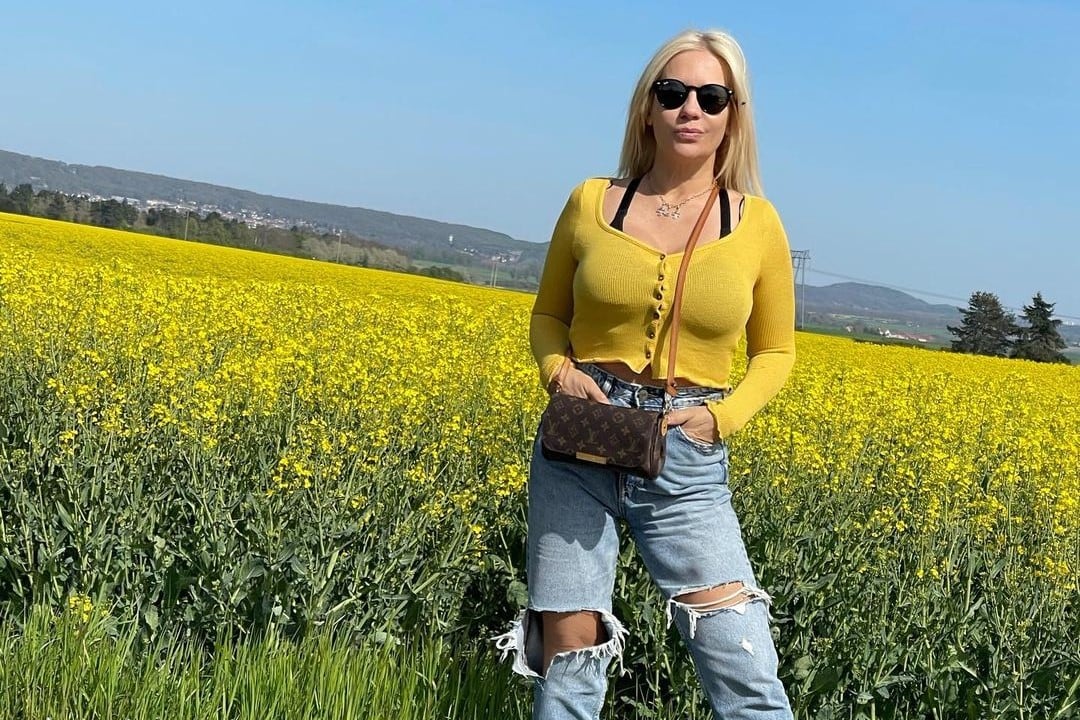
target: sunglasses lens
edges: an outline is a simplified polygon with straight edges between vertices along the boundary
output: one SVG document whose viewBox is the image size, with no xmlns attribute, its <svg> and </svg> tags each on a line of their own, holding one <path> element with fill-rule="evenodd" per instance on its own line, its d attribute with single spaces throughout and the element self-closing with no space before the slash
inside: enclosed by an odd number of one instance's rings
<svg viewBox="0 0 1080 720">
<path fill-rule="evenodd" d="M 725 86 L 714 84 L 706 85 L 697 90 L 697 98 L 699 105 L 704 112 L 711 115 L 718 114 L 723 111 L 730 98 L 730 92 Z"/>
<path fill-rule="evenodd" d="M 663 80 L 656 83 L 654 87 L 654 93 L 658 103 L 661 107 L 668 110 L 677 108 L 682 106 L 686 99 L 688 94 L 686 87 L 681 82 L 672 80 Z"/>
<path fill-rule="evenodd" d="M 655 96 L 659 105 L 666 110 L 680 108 L 686 101 L 690 90 L 683 82 L 673 79 L 663 79 L 656 82 L 653 87 Z M 721 113 L 730 100 L 732 92 L 726 87 L 719 84 L 708 84 L 696 89 L 697 102 L 700 108 L 707 114 L 713 115 Z"/>
</svg>

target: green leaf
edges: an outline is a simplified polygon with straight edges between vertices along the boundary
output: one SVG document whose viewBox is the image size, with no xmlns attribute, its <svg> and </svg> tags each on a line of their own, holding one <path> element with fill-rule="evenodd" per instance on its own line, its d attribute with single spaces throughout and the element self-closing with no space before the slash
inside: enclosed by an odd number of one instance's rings
<svg viewBox="0 0 1080 720">
<path fill-rule="evenodd" d="M 160 626 L 159 614 L 157 608 L 153 605 L 146 605 L 143 610 L 143 618 L 151 632 L 156 633 Z"/>
<path fill-rule="evenodd" d="M 510 582 L 507 591 L 507 599 L 510 603 L 519 608 L 523 608 L 527 606 L 528 598 L 527 586 L 519 580 L 514 580 Z"/>
</svg>

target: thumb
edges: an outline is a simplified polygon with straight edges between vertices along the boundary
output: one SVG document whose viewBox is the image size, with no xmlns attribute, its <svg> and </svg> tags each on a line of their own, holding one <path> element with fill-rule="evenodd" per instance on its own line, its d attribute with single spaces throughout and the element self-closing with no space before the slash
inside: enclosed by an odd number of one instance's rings
<svg viewBox="0 0 1080 720">
<path fill-rule="evenodd" d="M 604 404 L 610 404 L 610 401 L 596 383 L 590 379 L 590 383 L 586 387 L 586 395 L 588 399 Z"/>
</svg>

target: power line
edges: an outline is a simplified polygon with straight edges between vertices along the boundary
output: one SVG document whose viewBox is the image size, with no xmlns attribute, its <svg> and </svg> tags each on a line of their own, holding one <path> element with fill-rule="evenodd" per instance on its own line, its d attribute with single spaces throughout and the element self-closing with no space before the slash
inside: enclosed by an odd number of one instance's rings
<svg viewBox="0 0 1080 720">
<path fill-rule="evenodd" d="M 967 304 L 970 299 L 952 296 L 924 290 L 895 285 L 881 281 L 854 277 L 842 274 L 807 267 L 806 270 L 820 275 L 879 286 L 910 293 Z M 1080 317 L 1061 313 L 1055 311 L 1054 317 L 1080 321 Z M 1006 309 L 1015 313 L 1021 313 L 1022 309 L 1006 306 L 1002 306 Z"/>
</svg>

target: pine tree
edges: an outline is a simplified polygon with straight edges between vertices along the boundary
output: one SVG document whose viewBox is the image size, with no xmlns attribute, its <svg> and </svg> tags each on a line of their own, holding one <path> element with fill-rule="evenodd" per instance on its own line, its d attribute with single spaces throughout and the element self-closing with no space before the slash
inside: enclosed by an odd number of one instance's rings
<svg viewBox="0 0 1080 720">
<path fill-rule="evenodd" d="M 1023 306 L 1023 317 L 1028 326 L 1019 328 L 1018 338 L 1014 344 L 1012 357 L 1028 359 L 1040 362 L 1068 363 L 1068 359 L 1059 351 L 1067 347 L 1057 328 L 1063 321 L 1052 318 L 1055 303 L 1047 303 L 1038 291 L 1032 300 L 1032 304 Z"/>
<path fill-rule="evenodd" d="M 24 215 L 32 215 L 34 193 L 31 185 L 27 183 L 16 186 L 10 193 L 8 198 L 12 208 L 11 212 Z"/>
<path fill-rule="evenodd" d="M 51 193 L 50 201 L 45 211 L 45 217 L 52 219 L 63 220 L 69 216 L 66 199 L 62 193 Z"/>
<path fill-rule="evenodd" d="M 1011 313 L 1007 313 L 996 295 L 988 292 L 976 291 L 971 294 L 968 309 L 960 309 L 962 320 L 960 327 L 947 326 L 948 330 L 959 338 L 952 342 L 952 351 L 1004 357 L 1007 356 L 1012 344 L 1011 337 L 1017 334 L 1019 330 Z"/>
</svg>

